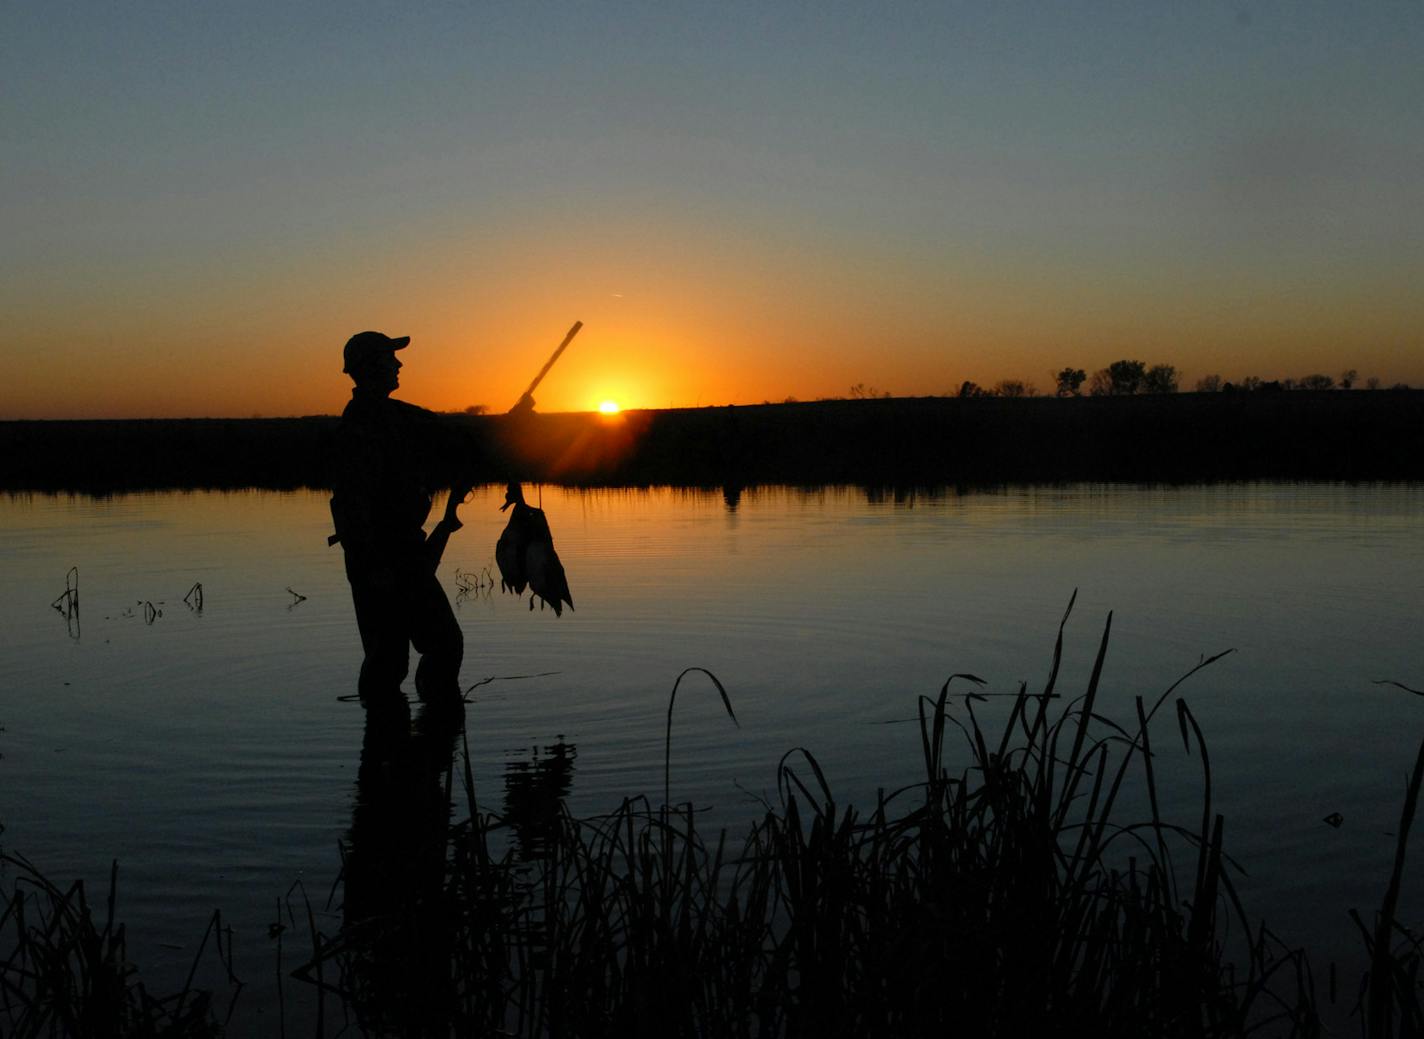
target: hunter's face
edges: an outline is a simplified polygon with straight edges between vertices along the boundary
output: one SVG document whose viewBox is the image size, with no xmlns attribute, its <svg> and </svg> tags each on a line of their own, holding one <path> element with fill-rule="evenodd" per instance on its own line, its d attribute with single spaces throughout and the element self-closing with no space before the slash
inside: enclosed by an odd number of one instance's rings
<svg viewBox="0 0 1424 1039">
<path fill-rule="evenodd" d="M 399 371 L 403 365 L 393 350 L 371 357 L 363 367 L 359 384 L 365 388 L 381 393 L 388 394 L 399 387 Z"/>
</svg>

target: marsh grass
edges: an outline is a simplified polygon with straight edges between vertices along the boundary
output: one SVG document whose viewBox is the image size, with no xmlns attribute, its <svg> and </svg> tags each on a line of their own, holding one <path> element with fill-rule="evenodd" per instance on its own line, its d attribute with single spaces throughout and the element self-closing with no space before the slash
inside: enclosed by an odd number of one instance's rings
<svg viewBox="0 0 1424 1039">
<path fill-rule="evenodd" d="M 812 751 L 795 747 L 777 765 L 777 799 L 738 841 L 700 831 L 693 805 L 661 804 L 629 798 L 607 815 L 579 819 L 562 810 L 537 863 L 516 861 L 498 816 L 480 807 L 466 743 L 446 778 L 446 792 L 463 801 L 464 817 L 451 828 L 442 888 L 419 897 L 439 902 L 415 918 L 441 921 L 441 934 L 418 937 L 449 957 L 396 956 L 368 931 L 349 925 L 332 937 L 316 934 L 307 977 L 318 970 L 352 1022 L 378 1033 L 392 1028 L 392 1006 L 360 983 L 380 972 L 437 972 L 442 1033 L 515 1035 L 844 1036 L 1093 1034 L 1099 1036 L 1318 1035 L 1322 1029 L 1310 964 L 1249 916 L 1236 890 L 1222 816 L 1213 810 L 1211 762 L 1199 727 L 1179 688 L 1218 657 L 1205 660 L 1154 700 L 1136 699 L 1134 718 L 1126 727 L 1098 713 L 1097 698 L 1112 625 L 1109 615 L 1087 686 L 1072 697 L 1058 690 L 1064 633 L 1060 624 L 1049 678 L 1041 692 L 1018 689 L 1001 732 L 991 735 L 975 714 L 980 679 L 956 674 L 917 706 L 923 781 L 878 797 L 866 810 L 840 803 Z M 1394 922 L 1407 833 L 1424 768 L 1423 750 L 1407 801 L 1394 877 L 1375 928 L 1362 927 L 1373 958 L 1356 1011 L 1363 1035 L 1419 1035 L 1419 942 Z M 1201 815 L 1186 824 L 1164 818 L 1159 808 L 1158 759 L 1169 752 L 1187 754 L 1200 765 Z M 1121 822 L 1118 801 L 1129 787 L 1146 800 L 1147 818 Z M 431 978 L 389 979 L 390 992 L 430 992 Z M 1163 737 L 1164 711 L 1174 722 L 1180 750 Z M 713 678 L 730 716 L 727 691 Z"/>
<path fill-rule="evenodd" d="M 125 929 L 116 919 L 118 863 L 112 864 L 107 893 L 102 905 L 91 904 L 83 880 L 61 890 L 24 857 L 0 852 L 0 866 L 15 876 L 12 889 L 0 915 L 0 1035 L 21 1039 L 44 1036 L 103 1037 L 189 1037 L 221 1034 L 221 1023 L 230 1018 L 241 984 L 232 973 L 231 934 L 216 912 L 210 921 L 183 987 L 170 995 L 156 996 L 149 992 L 128 957 Z M 194 985 L 199 966 L 207 955 L 215 956 L 232 997 L 220 1014 L 212 991 Z"/>
<path fill-rule="evenodd" d="M 1063 624 L 1044 688 L 1015 693 L 996 732 L 976 715 L 981 679 L 954 674 L 916 710 L 923 779 L 861 807 L 843 804 L 811 750 L 793 747 L 777 765 L 777 797 L 739 840 L 702 830 L 692 804 L 669 804 L 672 688 L 663 804 L 629 797 L 608 814 L 575 819 L 561 803 L 533 861 L 517 853 L 510 822 L 482 807 L 460 714 L 423 723 L 450 729 L 431 793 L 459 810 L 433 828 L 430 846 L 401 849 L 424 863 L 373 915 L 345 921 L 331 933 L 299 884 L 287 895 L 285 922 L 274 923 L 280 1001 L 286 977 L 316 996 L 316 1034 L 585 1036 L 626 1035 L 741 1037 L 1091 1034 L 1095 1036 L 1315 1036 L 1324 1033 L 1310 962 L 1250 916 L 1236 890 L 1223 817 L 1213 809 L 1212 761 L 1181 684 L 1219 657 L 1204 660 L 1154 700 L 1138 697 L 1126 726 L 1098 712 L 1098 694 L 1111 631 L 1110 615 L 1083 691 L 1060 690 Z M 139 981 L 114 918 L 114 877 L 104 906 L 90 906 L 81 883 L 61 891 L 19 857 L 3 857 L 18 876 L 0 925 L 0 1035 L 204 1035 L 219 1028 L 212 998 L 189 983 L 176 995 L 155 1000 Z M 1356 916 L 1368 961 L 1352 1012 L 1361 1036 L 1421 1036 L 1421 940 L 1397 920 L 1407 843 L 1424 777 L 1423 746 L 1406 787 L 1393 868 L 1373 921 Z M 1200 815 L 1184 823 L 1164 817 L 1160 807 L 1168 754 L 1200 769 Z M 208 930 L 223 965 L 231 962 L 231 940 L 215 917 Z M 327 910 L 346 895 L 344 869 L 327 898 Z M 1146 808 L 1138 819 L 1120 819 L 1127 797 Z M 709 673 L 731 716 L 727 690 Z"/>
</svg>

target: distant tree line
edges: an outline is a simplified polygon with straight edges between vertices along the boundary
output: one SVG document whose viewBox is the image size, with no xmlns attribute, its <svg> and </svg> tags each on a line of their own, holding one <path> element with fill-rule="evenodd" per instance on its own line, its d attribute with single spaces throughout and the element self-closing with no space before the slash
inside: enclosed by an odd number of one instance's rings
<svg viewBox="0 0 1424 1039">
<path fill-rule="evenodd" d="M 1116 396 L 1155 393 L 1172 393 L 1178 391 L 1178 375 L 1174 366 L 1162 364 L 1150 366 L 1139 360 L 1118 360 L 1089 376 L 1084 369 L 1067 367 L 1053 375 L 1056 397 L 1083 396 L 1086 382 L 1086 394 L 1092 396 Z M 980 397 L 1033 397 L 1039 393 L 1034 383 L 1007 378 L 990 387 L 983 387 L 972 381 L 962 383 L 956 395 L 963 398 Z"/>
<path fill-rule="evenodd" d="M 1309 374 L 1298 379 L 1287 378 L 1267 381 L 1255 376 L 1248 376 L 1236 382 L 1223 381 L 1219 375 L 1207 375 L 1198 380 L 1195 386 L 1196 392 L 1272 391 L 1354 389 L 1362 386 L 1369 390 L 1381 389 L 1381 380 L 1373 375 L 1361 381 L 1355 369 L 1347 369 L 1336 378 L 1320 373 Z M 1410 390 L 1410 384 L 1397 382 L 1389 386 L 1390 390 Z"/>
<path fill-rule="evenodd" d="M 1175 366 L 1167 364 L 1147 364 L 1140 360 L 1122 358 L 1090 374 L 1080 368 L 1066 367 L 1052 375 L 1055 397 L 1095 396 L 1123 396 L 1175 393 L 1179 391 L 1180 376 Z M 1274 391 L 1352 389 L 1361 385 L 1370 390 L 1380 389 L 1381 381 L 1373 376 L 1361 381 L 1355 369 L 1348 369 L 1336 377 L 1316 372 L 1302 377 L 1266 381 L 1254 374 L 1234 382 L 1223 380 L 1219 374 L 1209 374 L 1197 380 L 1194 386 L 1195 392 L 1270 392 Z M 1007 378 L 988 388 L 971 381 L 964 381 L 954 395 L 963 398 L 986 397 L 1034 397 L 1039 392 L 1033 383 Z M 1396 390 L 1409 390 L 1409 385 L 1401 382 L 1389 388 Z"/>
<path fill-rule="evenodd" d="M 964 398 L 979 397 L 995 397 L 1016 398 L 1037 396 L 1037 387 L 1032 383 L 1014 379 L 1001 380 L 992 387 L 983 387 L 971 381 L 965 381 L 960 387 L 957 396 Z"/>
</svg>

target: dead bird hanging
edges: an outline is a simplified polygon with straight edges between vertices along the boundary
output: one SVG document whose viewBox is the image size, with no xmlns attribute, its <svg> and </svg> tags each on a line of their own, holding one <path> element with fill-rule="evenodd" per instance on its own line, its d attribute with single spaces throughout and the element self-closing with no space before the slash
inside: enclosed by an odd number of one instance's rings
<svg viewBox="0 0 1424 1039">
<path fill-rule="evenodd" d="M 553 607 L 556 617 L 561 616 L 564 603 L 574 609 L 563 567 L 553 546 L 551 533 L 543 510 L 527 505 L 519 482 L 509 482 L 502 511 L 514 506 L 508 524 L 498 540 L 495 551 L 496 563 L 501 575 L 501 589 L 521 595 L 527 585 L 531 591 L 530 610 L 536 598 Z M 509 412 L 511 415 L 532 414 L 535 404 L 532 394 L 583 326 L 581 321 L 575 321 L 562 341 Z"/>
<path fill-rule="evenodd" d="M 564 570 L 553 545 L 551 533 L 544 510 L 526 504 L 520 483 L 510 482 L 501 511 L 512 507 L 509 520 L 496 545 L 495 558 L 501 577 L 501 589 L 521 596 L 527 585 L 531 592 L 530 607 L 531 611 L 536 598 L 553 608 L 556 616 L 561 616 L 563 605 L 574 608 Z"/>
</svg>

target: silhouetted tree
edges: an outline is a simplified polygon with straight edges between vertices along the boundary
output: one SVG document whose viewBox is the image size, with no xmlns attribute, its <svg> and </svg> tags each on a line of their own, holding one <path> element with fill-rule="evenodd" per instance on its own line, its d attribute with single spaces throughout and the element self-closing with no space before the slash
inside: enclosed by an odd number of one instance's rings
<svg viewBox="0 0 1424 1039">
<path fill-rule="evenodd" d="M 1372 376 L 1366 379 L 1366 388 L 1369 390 L 1377 390 L 1380 385 L 1380 381 L 1378 377 Z"/>
<path fill-rule="evenodd" d="M 486 414 L 488 410 L 487 405 L 481 404 L 467 406 L 463 410 L 463 414 L 476 416 Z"/>
<path fill-rule="evenodd" d="M 1223 388 L 1221 377 L 1217 374 L 1209 374 L 1197 380 L 1195 387 L 1196 391 L 1200 393 L 1220 392 Z"/>
<path fill-rule="evenodd" d="M 1008 379 L 999 381 L 991 392 L 995 396 L 1009 398 L 1031 397 L 1036 395 L 1036 389 L 1032 384 L 1019 380 Z"/>
<path fill-rule="evenodd" d="M 981 397 L 986 395 L 984 389 L 974 382 L 966 380 L 961 385 L 958 392 L 959 398 L 966 398 Z"/>
<path fill-rule="evenodd" d="M 1094 372 L 1088 383 L 1088 393 L 1092 396 L 1107 396 L 1113 394 L 1113 383 L 1109 368 L 1103 368 Z"/>
<path fill-rule="evenodd" d="M 1316 373 L 1301 378 L 1297 384 L 1300 389 L 1320 391 L 1332 389 L 1335 384 L 1334 379 L 1327 375 Z"/>
<path fill-rule="evenodd" d="M 1155 394 L 1175 393 L 1178 389 L 1178 383 L 1176 369 L 1171 365 L 1159 364 L 1152 367 L 1145 372 L 1141 383 L 1140 392 Z"/>
<path fill-rule="evenodd" d="M 1107 370 L 1110 381 L 1112 395 L 1131 395 L 1142 391 L 1146 374 L 1146 365 L 1138 360 L 1119 360 L 1110 364 Z"/>
<path fill-rule="evenodd" d="M 849 394 L 851 399 L 872 399 L 891 398 L 890 391 L 880 391 L 875 387 L 861 382 L 850 386 Z"/>
<path fill-rule="evenodd" d="M 1255 391 L 1261 389 L 1263 384 L 1260 376 L 1251 375 L 1243 378 L 1238 384 L 1238 388 L 1248 391 Z"/>
<path fill-rule="evenodd" d="M 1351 368 L 1344 371 L 1341 375 L 1338 380 L 1340 388 L 1347 390 L 1351 389 L 1358 378 L 1358 373 L 1356 369 Z"/>
<path fill-rule="evenodd" d="M 1077 396 L 1083 383 L 1087 377 L 1084 370 L 1067 367 L 1057 373 L 1055 377 L 1056 385 L 1056 396 L 1061 397 Z"/>
</svg>

